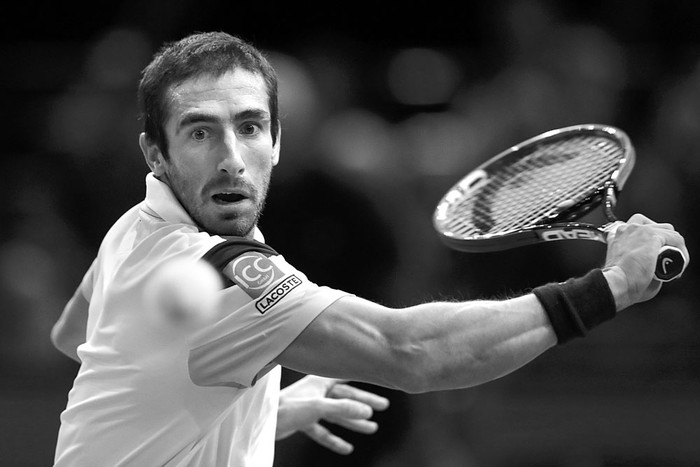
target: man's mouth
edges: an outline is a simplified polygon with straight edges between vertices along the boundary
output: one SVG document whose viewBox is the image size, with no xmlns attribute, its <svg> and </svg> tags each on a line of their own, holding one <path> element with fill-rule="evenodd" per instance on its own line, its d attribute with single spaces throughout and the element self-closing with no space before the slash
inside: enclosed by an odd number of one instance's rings
<svg viewBox="0 0 700 467">
<path fill-rule="evenodd" d="M 240 193 L 226 192 L 217 193 L 212 196 L 212 198 L 216 203 L 221 204 L 227 204 L 239 202 L 247 199 L 247 196 Z"/>
</svg>

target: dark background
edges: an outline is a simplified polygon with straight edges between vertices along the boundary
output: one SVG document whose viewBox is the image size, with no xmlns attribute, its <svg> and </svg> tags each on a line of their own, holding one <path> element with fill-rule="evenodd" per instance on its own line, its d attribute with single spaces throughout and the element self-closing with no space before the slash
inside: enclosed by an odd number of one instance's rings
<svg viewBox="0 0 700 467">
<path fill-rule="evenodd" d="M 426 300 L 505 297 L 549 281 L 580 274 L 603 262 L 604 246 L 585 242 L 552 244 L 499 253 L 472 255 L 448 251 L 435 236 L 430 220 L 435 203 L 461 174 L 509 146 L 545 130 L 578 123 L 606 123 L 624 128 L 637 148 L 638 162 L 618 205 L 622 218 L 641 211 L 655 220 L 671 222 L 686 235 L 691 252 L 697 250 L 700 125 L 700 3 L 692 1 L 492 1 L 391 6 L 357 3 L 285 5 L 192 0 L 79 4 L 24 1 L 1 7 L 0 43 L 3 137 L 0 177 L 0 466 L 50 466 L 61 412 L 77 366 L 52 348 L 48 333 L 97 251 L 101 238 L 119 214 L 143 198 L 146 167 L 138 148 L 135 91 L 139 74 L 160 44 L 198 30 L 223 30 L 243 36 L 267 52 L 280 73 L 283 126 L 282 154 L 261 226 L 269 243 L 313 280 L 398 307 Z M 666 285 L 656 300 L 634 307 L 581 340 L 553 350 L 518 372 L 477 388 L 412 396 L 373 387 L 393 400 L 391 409 L 376 416 L 382 429 L 370 438 L 336 430 L 356 443 L 356 453 L 346 458 L 330 454 L 298 435 L 278 443 L 276 466 L 359 465 L 370 467 L 700 465 L 700 359 L 697 270 L 691 265 L 682 280 Z M 285 373 L 286 382 L 299 375 Z"/>
</svg>

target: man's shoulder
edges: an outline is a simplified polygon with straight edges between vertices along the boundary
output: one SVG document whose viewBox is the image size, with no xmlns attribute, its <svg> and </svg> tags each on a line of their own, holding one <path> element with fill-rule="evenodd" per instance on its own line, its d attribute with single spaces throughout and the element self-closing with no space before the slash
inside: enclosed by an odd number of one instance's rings
<svg viewBox="0 0 700 467">
<path fill-rule="evenodd" d="M 224 239 L 199 230 L 196 226 L 184 223 L 172 223 L 153 215 L 140 203 L 129 209 L 112 225 L 103 238 L 100 249 L 104 253 L 128 254 L 153 258 L 160 255 L 169 256 L 173 254 L 200 257 Z"/>
<path fill-rule="evenodd" d="M 276 256 L 278 253 L 271 247 L 261 242 L 242 237 L 224 236 L 220 236 L 221 241 L 212 247 L 202 258 L 214 265 L 218 270 L 228 263 L 242 254 L 251 251 L 261 253 L 266 256 Z"/>
</svg>

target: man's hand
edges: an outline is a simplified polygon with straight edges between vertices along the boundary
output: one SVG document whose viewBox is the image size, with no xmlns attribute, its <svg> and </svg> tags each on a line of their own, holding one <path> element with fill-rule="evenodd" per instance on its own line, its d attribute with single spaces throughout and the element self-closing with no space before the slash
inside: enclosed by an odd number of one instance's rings
<svg viewBox="0 0 700 467">
<path fill-rule="evenodd" d="M 384 397 L 347 385 L 343 381 L 315 376 L 307 376 L 281 390 L 276 435 L 277 440 L 285 438 L 299 430 L 321 445 L 339 454 L 350 454 L 354 449 L 353 445 L 332 433 L 319 422 L 327 421 L 360 433 L 369 434 L 375 433 L 378 427 L 376 423 L 370 420 L 375 410 L 385 410 L 390 402 Z"/>
<path fill-rule="evenodd" d="M 614 236 L 609 243 L 604 272 L 616 302 L 618 311 L 636 303 L 642 302 L 653 298 L 660 290 L 662 283 L 656 279 L 654 275 L 658 253 L 663 246 L 667 245 L 679 248 L 685 256 L 687 262 L 691 259 L 682 236 L 676 232 L 671 224 L 658 224 L 640 214 L 635 214 L 615 231 Z"/>
</svg>

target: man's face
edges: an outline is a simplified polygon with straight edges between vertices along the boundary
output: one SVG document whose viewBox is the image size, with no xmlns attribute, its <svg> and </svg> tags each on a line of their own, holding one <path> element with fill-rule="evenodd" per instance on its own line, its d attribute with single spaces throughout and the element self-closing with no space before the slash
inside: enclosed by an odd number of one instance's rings
<svg viewBox="0 0 700 467">
<path fill-rule="evenodd" d="M 186 81 L 170 90 L 169 116 L 164 127 L 169 145 L 169 160 L 165 159 L 157 148 L 145 141 L 143 134 L 141 144 L 149 164 L 155 175 L 168 184 L 180 202 L 199 226 L 209 233 L 223 235 L 252 236 L 252 231 L 262 210 L 269 185 L 272 167 L 277 164 L 279 155 L 279 136 L 273 145 L 267 90 L 263 78 L 257 74 L 238 68 L 219 77 L 203 76 Z"/>
</svg>

